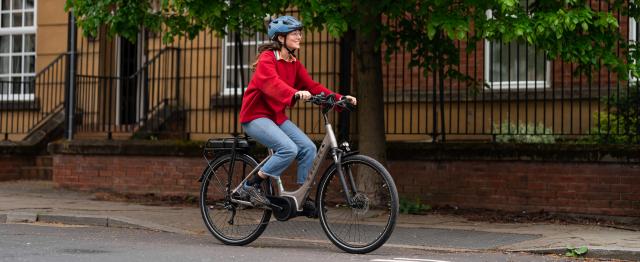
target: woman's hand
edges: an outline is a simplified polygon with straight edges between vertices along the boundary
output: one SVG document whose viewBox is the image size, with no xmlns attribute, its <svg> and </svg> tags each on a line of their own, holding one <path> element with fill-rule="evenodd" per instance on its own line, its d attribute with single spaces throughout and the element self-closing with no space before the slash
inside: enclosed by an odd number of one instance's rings
<svg viewBox="0 0 640 262">
<path fill-rule="evenodd" d="M 294 98 L 296 95 L 300 100 L 305 101 L 311 98 L 311 96 L 312 96 L 310 92 L 306 91 L 302 90 L 304 91 L 298 91 L 294 94 Z"/>
<path fill-rule="evenodd" d="M 357 105 L 357 99 L 354 97 L 349 95 L 345 95 L 344 98 L 345 99 L 347 99 L 348 100 L 350 104 L 355 105 L 353 106 Z"/>
</svg>

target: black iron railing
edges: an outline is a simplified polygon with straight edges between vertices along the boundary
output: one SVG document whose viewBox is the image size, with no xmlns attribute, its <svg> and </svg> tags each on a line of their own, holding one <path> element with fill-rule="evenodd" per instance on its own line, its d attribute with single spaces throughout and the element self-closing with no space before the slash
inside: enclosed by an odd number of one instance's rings
<svg viewBox="0 0 640 262">
<path fill-rule="evenodd" d="M 63 106 L 64 100 L 65 71 L 68 58 L 67 54 L 62 54 L 57 57 L 47 66 L 37 73 L 32 81 L 0 81 L 0 124 L 0 134 L 2 134 L 4 140 L 21 140 L 55 113 L 61 111 Z"/>
<path fill-rule="evenodd" d="M 592 78 L 573 76 L 573 64 L 547 59 L 542 52 L 524 44 L 481 41 L 471 52 L 462 52 L 455 69 L 487 85 L 476 86 L 458 80 L 446 79 L 443 91 L 437 86 L 440 81 L 433 73 L 408 67 L 410 52 L 398 49 L 388 62 L 383 62 L 384 105 L 385 131 L 390 140 L 467 140 L 548 142 L 577 139 L 601 143 L 640 143 L 640 101 L 637 81 L 620 81 L 614 73 L 605 70 L 594 72 Z M 212 136 L 241 132 L 237 117 L 243 91 L 250 79 L 258 45 L 266 41 L 264 35 L 238 38 L 233 34 L 222 38 L 203 32 L 194 39 L 176 38 L 172 44 L 162 44 L 162 34 L 142 33 L 135 44 L 119 38 L 88 39 L 78 35 L 75 65 L 75 127 L 77 136 L 110 139 L 116 136 L 152 139 L 174 138 L 199 140 Z M 315 80 L 336 91 L 354 93 L 350 50 L 353 44 L 349 37 L 337 39 L 324 32 L 306 32 L 298 57 Z M 35 98 L 27 103 L 1 102 L 0 131 L 7 137 L 14 133 L 26 132 L 61 103 L 66 55 L 62 55 L 38 75 L 32 88 L 25 82 L 28 90 L 34 89 Z M 287 113 L 308 134 L 322 134 L 322 127 L 319 110 L 301 103 Z M 353 134 L 359 132 L 352 119 L 365 112 L 355 112 L 349 121 L 345 116 L 332 115 L 337 126 Z M 639 34 L 628 29 L 640 28 L 627 18 L 618 15 L 621 29 L 631 37 Z M 464 51 L 468 42 L 459 41 L 454 43 Z M 29 107 L 37 107 L 42 110 L 24 114 Z M 21 122 L 17 118 L 35 119 Z M 3 87 L 17 83 L 2 83 Z"/>
</svg>

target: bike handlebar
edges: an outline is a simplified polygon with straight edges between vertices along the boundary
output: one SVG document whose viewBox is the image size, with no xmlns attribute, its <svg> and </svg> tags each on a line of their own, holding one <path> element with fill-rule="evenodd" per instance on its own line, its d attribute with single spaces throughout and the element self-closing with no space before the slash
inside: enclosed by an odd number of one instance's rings
<svg viewBox="0 0 640 262">
<path fill-rule="evenodd" d="M 335 99 L 335 94 L 325 95 L 324 92 L 317 95 L 314 95 L 304 102 L 310 103 L 321 106 L 330 108 L 337 107 L 343 108 L 350 111 L 355 111 L 355 106 L 348 101 L 344 96 L 342 99 L 338 100 Z M 295 94 L 293 99 L 299 100 L 301 95 Z"/>
</svg>

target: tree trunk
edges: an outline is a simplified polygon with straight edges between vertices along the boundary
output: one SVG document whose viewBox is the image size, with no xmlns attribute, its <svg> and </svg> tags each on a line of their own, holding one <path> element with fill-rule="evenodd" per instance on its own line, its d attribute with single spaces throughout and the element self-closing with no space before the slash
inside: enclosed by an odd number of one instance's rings
<svg viewBox="0 0 640 262">
<path fill-rule="evenodd" d="M 355 82 L 357 86 L 358 110 L 357 116 L 358 128 L 358 140 L 360 152 L 374 158 L 384 165 L 386 165 L 386 142 L 384 120 L 384 110 L 381 61 L 381 56 L 380 49 L 376 47 L 376 41 L 379 37 L 379 31 L 375 29 L 378 26 L 373 26 L 374 29 L 366 30 L 355 28 L 355 45 L 354 49 L 355 65 Z M 380 24 L 381 20 L 380 14 L 365 14 L 363 17 L 363 24 L 371 25 Z"/>
</svg>

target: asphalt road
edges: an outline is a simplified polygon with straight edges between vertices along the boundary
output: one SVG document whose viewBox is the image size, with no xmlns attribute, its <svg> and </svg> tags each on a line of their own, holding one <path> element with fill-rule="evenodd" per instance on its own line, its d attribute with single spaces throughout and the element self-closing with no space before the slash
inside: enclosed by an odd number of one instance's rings
<svg viewBox="0 0 640 262">
<path fill-rule="evenodd" d="M 98 227 L 85 227 L 44 224 L 0 224 L 0 261 L 164 261 L 276 261 L 280 262 L 295 261 L 366 261 L 375 262 L 414 261 L 434 262 L 457 261 L 567 261 L 563 258 L 517 253 L 461 253 L 457 252 L 445 253 L 411 249 L 383 247 L 367 255 L 356 255 L 348 254 L 326 243 L 301 242 L 280 240 L 266 237 L 260 239 L 248 246 L 240 247 L 226 246 L 221 244 L 211 236 L 198 236 L 156 232 L 144 230 Z"/>
</svg>

